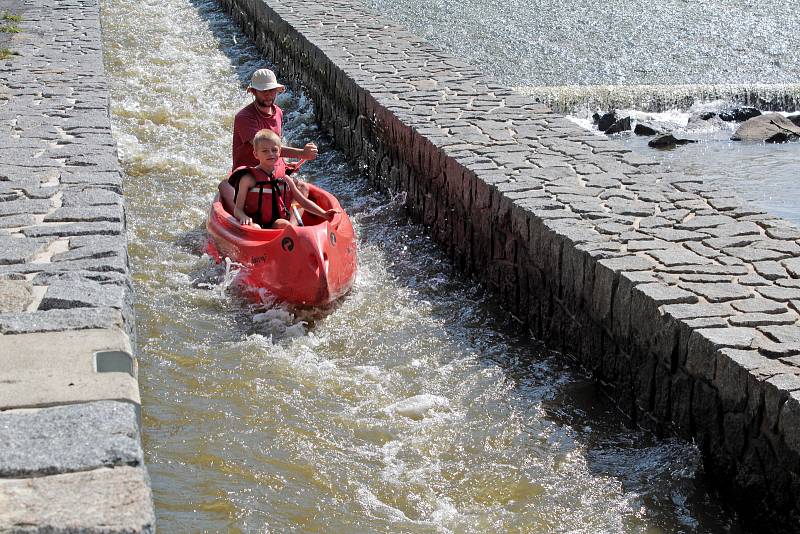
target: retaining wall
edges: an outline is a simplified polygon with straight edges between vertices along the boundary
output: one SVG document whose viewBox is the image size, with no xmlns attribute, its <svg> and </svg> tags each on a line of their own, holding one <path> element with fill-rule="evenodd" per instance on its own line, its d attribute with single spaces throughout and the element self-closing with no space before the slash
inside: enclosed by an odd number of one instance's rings
<svg viewBox="0 0 800 534">
<path fill-rule="evenodd" d="M 302 1 L 223 0 L 233 15 L 254 38 L 284 78 L 299 81 L 314 100 L 318 116 L 342 149 L 363 164 L 378 187 L 407 192 L 409 209 L 449 251 L 454 261 L 492 286 L 503 306 L 530 327 L 534 336 L 571 355 L 609 385 L 619 405 L 637 424 L 660 433 L 674 432 L 696 441 L 704 456 L 707 473 L 746 513 L 760 520 L 772 520 L 779 529 L 795 532 L 800 511 L 800 327 L 800 231 L 786 222 L 739 202 L 731 192 L 712 189 L 698 178 L 671 174 L 648 158 L 635 156 L 611 139 L 590 134 L 531 99 L 484 79 L 480 73 L 353 2 L 330 0 Z"/>
<path fill-rule="evenodd" d="M 136 361 L 131 341 L 134 327 L 131 282 L 126 245 L 123 185 L 110 125 L 108 95 L 101 50 L 99 6 L 97 0 L 0 0 L 0 12 L 21 15 L 20 33 L 6 34 L 0 45 L 15 54 L 0 61 L 0 532 L 153 532 L 155 521 L 151 494 L 140 441 L 140 404 Z"/>
</svg>

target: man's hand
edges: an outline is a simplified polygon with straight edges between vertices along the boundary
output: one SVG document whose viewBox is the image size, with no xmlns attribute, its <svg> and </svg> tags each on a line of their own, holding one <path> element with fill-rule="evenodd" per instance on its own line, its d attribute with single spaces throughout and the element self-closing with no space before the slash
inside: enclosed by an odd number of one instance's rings
<svg viewBox="0 0 800 534">
<path fill-rule="evenodd" d="M 307 160 L 314 160 L 318 154 L 318 150 L 317 146 L 313 143 L 307 143 L 303 148 L 301 158 Z"/>
</svg>

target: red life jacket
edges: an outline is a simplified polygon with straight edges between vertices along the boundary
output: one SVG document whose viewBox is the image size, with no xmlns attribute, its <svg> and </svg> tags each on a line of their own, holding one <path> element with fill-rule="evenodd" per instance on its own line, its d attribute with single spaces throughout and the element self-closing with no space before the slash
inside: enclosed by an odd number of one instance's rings
<svg viewBox="0 0 800 534">
<path fill-rule="evenodd" d="M 276 176 L 267 173 L 260 168 L 243 166 L 233 170 L 227 180 L 235 188 L 234 201 L 234 206 L 239 193 L 239 184 L 241 177 L 247 174 L 253 175 L 256 181 L 255 185 L 247 192 L 244 209 L 245 213 L 252 217 L 254 222 L 265 228 L 270 227 L 277 219 L 282 218 L 289 220 L 290 216 L 289 208 L 293 199 L 291 190 L 286 181 L 285 173 L 278 171 Z"/>
</svg>

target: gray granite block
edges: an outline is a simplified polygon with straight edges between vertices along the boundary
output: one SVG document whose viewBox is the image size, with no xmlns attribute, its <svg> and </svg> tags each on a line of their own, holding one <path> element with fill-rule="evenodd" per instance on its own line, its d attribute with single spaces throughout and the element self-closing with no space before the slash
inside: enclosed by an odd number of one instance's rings
<svg viewBox="0 0 800 534">
<path fill-rule="evenodd" d="M 723 302 L 747 298 L 753 295 L 752 290 L 748 287 L 732 283 L 689 283 L 683 284 L 684 288 L 694 293 L 703 297 L 709 302 Z"/>
<path fill-rule="evenodd" d="M 139 442 L 136 407 L 131 403 L 111 401 L 87 403 L 26 410 L 12 410 L 0 413 L 0 442 L 3 452 L 0 456 L 0 478 L 40 476 L 124 465 L 138 466 L 143 464 L 143 453 Z"/>
<path fill-rule="evenodd" d="M 45 216 L 44 222 L 93 222 L 100 221 L 121 222 L 124 214 L 123 210 L 118 206 L 100 206 L 63 207 L 57 209 Z"/>
<path fill-rule="evenodd" d="M 703 303 L 687 304 L 680 304 L 672 304 L 666 305 L 662 308 L 664 313 L 669 315 L 678 320 L 693 319 L 709 317 L 725 317 L 737 314 L 728 304 L 707 304 Z"/>
<path fill-rule="evenodd" d="M 798 319 L 797 314 L 789 312 L 777 314 L 759 313 L 748 313 L 730 318 L 730 324 L 734 326 L 748 326 L 750 327 L 776 325 L 790 325 L 796 323 Z"/>
<path fill-rule="evenodd" d="M 24 229 L 23 232 L 26 236 L 33 237 L 51 236 L 54 237 L 67 237 L 85 235 L 119 235 L 123 234 L 123 224 L 114 222 L 80 222 L 78 223 L 70 223 L 43 225 Z"/>
<path fill-rule="evenodd" d="M 43 239 L 18 238 L 10 236 L 0 236 L 0 265 L 5 265 L 22 263 L 30 261 L 34 256 L 47 246 L 49 240 Z"/>
<path fill-rule="evenodd" d="M 4 216 L 0 217 L 0 228 L 15 228 L 27 226 L 35 224 L 36 218 L 30 214 L 17 214 L 19 215 Z"/>
<path fill-rule="evenodd" d="M 786 312 L 787 308 L 785 304 L 762 298 L 755 297 L 757 298 L 750 298 L 730 302 L 731 306 L 735 309 L 744 313 L 779 314 Z"/>
<path fill-rule="evenodd" d="M 8 280 L 0 279 L 0 313 L 20 312 L 25 310 L 32 300 L 31 284 L 24 280 Z"/>
<path fill-rule="evenodd" d="M 675 286 L 670 286 L 659 283 L 650 283 L 637 285 L 636 290 L 641 292 L 650 299 L 654 301 L 659 305 L 666 304 L 689 303 L 696 303 L 698 299 L 696 295 Z"/>
<path fill-rule="evenodd" d="M 50 200 L 42 199 L 37 199 L 33 200 L 27 199 L 20 199 L 3 202 L 0 202 L 0 216 L 4 216 L 30 214 L 45 214 L 50 210 L 51 206 Z"/>
<path fill-rule="evenodd" d="M 5 511 L 0 516 L 0 532 L 26 533 L 103 534 L 155 534 L 155 517 L 147 473 L 143 467 L 122 466 L 113 468 L 101 468 L 83 472 L 54 475 L 34 478 L 0 480 L 0 493 L 5 504 Z"/>
<path fill-rule="evenodd" d="M 674 247 L 670 249 L 660 250 L 651 250 L 646 253 L 668 267 L 683 265 L 702 265 L 713 264 L 713 261 L 688 250 L 681 248 Z"/>
<path fill-rule="evenodd" d="M 800 288 L 790 288 L 774 286 L 766 286 L 762 287 L 756 287 L 754 290 L 766 298 L 774 301 L 785 302 L 800 299 Z"/>
<path fill-rule="evenodd" d="M 49 310 L 26 313 L 0 313 L 0 333 L 9 334 L 61 331 L 66 330 L 79 330 L 95 328 L 109 328 L 122 326 L 122 316 L 120 310 L 106 307 L 100 308 L 80 308 L 61 310 Z"/>
<path fill-rule="evenodd" d="M 52 281 L 39 305 L 39 310 L 64 309 L 94 307 L 110 307 L 120 309 L 124 308 L 126 301 L 127 293 L 124 287 L 117 285 L 105 285 L 89 280 L 71 280 L 64 279 Z"/>
<path fill-rule="evenodd" d="M 123 202 L 123 196 L 118 192 L 99 187 L 87 187 L 80 190 L 68 190 L 63 193 L 62 207 L 92 206 L 99 205 L 121 205 Z"/>
<path fill-rule="evenodd" d="M 776 250 L 757 248 L 753 246 L 746 247 L 732 247 L 723 249 L 724 253 L 747 262 L 761 262 L 769 260 L 778 260 L 786 258 L 790 256 L 790 253 Z"/>
</svg>

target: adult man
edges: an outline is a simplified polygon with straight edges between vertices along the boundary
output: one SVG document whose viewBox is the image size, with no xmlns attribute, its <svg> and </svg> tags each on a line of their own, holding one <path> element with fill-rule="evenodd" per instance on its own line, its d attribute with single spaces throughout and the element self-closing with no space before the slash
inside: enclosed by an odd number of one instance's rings
<svg viewBox="0 0 800 534">
<path fill-rule="evenodd" d="M 239 111 L 235 117 L 233 129 L 232 158 L 232 170 L 244 165 L 252 167 L 259 165 L 253 153 L 252 140 L 257 132 L 263 129 L 270 129 L 281 137 L 282 127 L 282 109 L 275 104 L 275 99 L 279 93 L 285 91 L 285 86 L 277 82 L 275 74 L 270 69 L 258 69 L 253 74 L 247 91 L 254 96 L 254 101 Z M 281 148 L 280 156 L 285 157 L 312 160 L 316 158 L 318 151 L 315 143 L 307 143 L 302 149 L 286 146 Z"/>
</svg>

